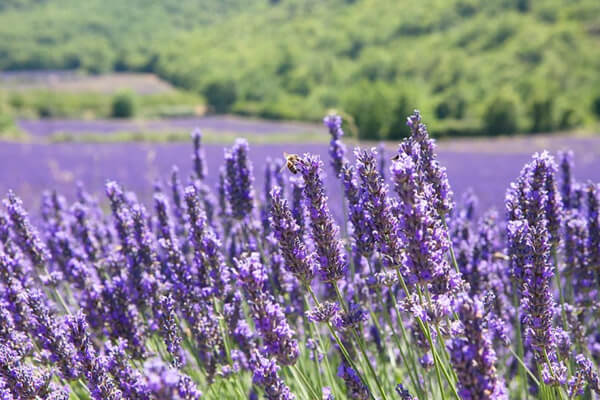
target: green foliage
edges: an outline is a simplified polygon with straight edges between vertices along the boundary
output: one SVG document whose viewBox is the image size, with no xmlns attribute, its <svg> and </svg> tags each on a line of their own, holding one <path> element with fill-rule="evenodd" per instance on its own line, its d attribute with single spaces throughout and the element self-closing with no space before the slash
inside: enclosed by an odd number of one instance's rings
<svg viewBox="0 0 600 400">
<path fill-rule="evenodd" d="M 208 103 L 217 113 L 225 113 L 229 111 L 237 98 L 235 83 L 230 80 L 218 80 L 220 81 L 215 81 L 208 84 L 203 91 L 203 93 Z"/>
<path fill-rule="evenodd" d="M 600 119 L 600 95 L 598 95 L 593 99 L 592 104 L 592 110 L 596 118 Z"/>
<path fill-rule="evenodd" d="M 517 132 L 519 128 L 517 119 L 518 113 L 518 99 L 514 94 L 507 92 L 499 94 L 491 99 L 486 106 L 482 119 L 483 119 L 484 129 L 489 135 L 510 134 Z"/>
<path fill-rule="evenodd" d="M 136 112 L 136 106 L 135 102 L 134 97 L 131 93 L 125 92 L 124 93 L 120 93 L 114 96 L 111 106 L 111 116 L 115 118 L 130 118 L 134 116 Z"/>
<path fill-rule="evenodd" d="M 543 97 L 534 98 L 530 107 L 529 113 L 532 123 L 530 130 L 532 132 L 548 132 L 555 129 L 554 101 L 552 97 L 545 96 Z"/>
<path fill-rule="evenodd" d="M 411 98 L 405 93 L 400 92 L 400 93 L 395 94 L 395 102 L 391 117 L 390 125 L 385 139 L 398 141 L 409 135 L 409 130 L 406 124 L 408 115 L 410 115 L 413 111 L 415 104 Z"/>
<path fill-rule="evenodd" d="M 177 86 L 202 95 L 216 112 L 234 112 L 265 117 L 319 120 L 329 108 L 348 109 L 360 124 L 361 135 L 375 139 L 401 136 L 402 118 L 394 115 L 401 97 L 394 88 L 417 87 L 419 96 L 408 95 L 409 102 L 427 98 L 426 104 L 414 104 L 409 108 L 427 106 L 436 118 L 430 124 L 443 126 L 445 121 L 469 121 L 462 126 L 480 126 L 484 132 L 496 132 L 484 118 L 495 119 L 489 107 L 501 86 L 510 89 L 513 104 L 523 105 L 517 120 L 499 128 L 511 130 L 541 130 L 570 129 L 593 120 L 596 110 L 589 103 L 599 96 L 592 89 L 600 87 L 600 57 L 596 57 L 600 42 L 600 3 L 596 0 L 565 2 L 558 0 L 503 0 L 497 1 L 459 0 L 425 0 L 418 2 L 378 0 L 352 1 L 272 0 L 166 0 L 162 2 L 102 0 L 69 0 L 11 0 L 0 13 L 0 69 L 51 68 L 79 68 L 94 72 L 117 70 L 153 72 Z M 39 113 L 55 114 L 64 111 L 46 103 Z M 447 126 L 461 126 L 460 122 L 449 122 Z M 384 117 L 386 110 L 395 118 Z"/>
<path fill-rule="evenodd" d="M 40 117 L 73 118 L 104 118 L 113 116 L 113 103 L 117 97 L 95 92 L 57 92 L 45 90 L 28 90 L 24 91 L 6 92 L 0 99 L 0 110 L 4 110 L 5 114 L 17 117 L 33 118 Z M 133 101 L 136 107 L 136 114 L 143 117 L 155 117 L 169 115 L 192 115 L 197 112 L 196 108 L 204 103 L 203 99 L 197 95 L 177 90 L 176 91 L 146 95 L 127 94 Z"/>
<path fill-rule="evenodd" d="M 387 120 L 390 114 L 389 109 L 390 104 L 385 90 L 382 85 L 374 84 L 364 82 L 349 92 L 344 102 L 345 103 L 344 110 L 352 116 L 358 129 L 359 138 L 363 140 L 379 140 L 383 138 L 387 125 Z"/>
</svg>

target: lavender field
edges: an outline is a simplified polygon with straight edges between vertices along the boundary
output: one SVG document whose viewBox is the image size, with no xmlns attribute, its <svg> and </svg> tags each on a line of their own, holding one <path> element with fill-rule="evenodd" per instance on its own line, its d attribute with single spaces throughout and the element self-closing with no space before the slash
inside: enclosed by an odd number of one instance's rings
<svg viewBox="0 0 600 400">
<path fill-rule="evenodd" d="M 550 400 L 593 399 L 600 395 L 600 352 L 598 290 L 600 255 L 600 191 L 598 165 L 600 141 L 592 138 L 549 137 L 441 142 L 437 148 L 417 110 L 406 120 L 411 134 L 397 146 L 352 145 L 345 139 L 340 116 L 327 115 L 323 131 L 331 143 L 250 146 L 244 138 L 227 147 L 203 144 L 201 130 L 194 130 L 189 143 L 171 144 L 0 143 L 0 189 L 5 195 L 0 213 L 0 399 L 107 399 L 164 400 L 219 399 L 318 400 L 533 399 Z"/>
<path fill-rule="evenodd" d="M 192 118 L 175 118 L 159 120 L 79 120 L 57 119 L 23 119 L 18 121 L 17 125 L 25 132 L 35 138 L 44 138 L 58 133 L 81 134 L 99 133 L 106 134 L 125 131 L 134 132 L 150 132 L 155 131 L 162 132 L 186 130 L 190 131 L 196 128 L 205 129 L 218 132 L 235 132 L 241 135 L 265 135 L 275 133 L 302 133 L 316 131 L 319 127 L 314 124 L 295 122 L 270 121 L 229 116 L 207 116 Z"/>
<path fill-rule="evenodd" d="M 112 143 L 100 144 L 68 143 L 46 144 L 0 143 L 0 192 L 5 193 L 10 189 L 15 190 L 29 207 L 38 208 L 43 190 L 56 189 L 69 198 L 73 198 L 77 182 L 85 183 L 86 189 L 95 194 L 102 194 L 105 182 L 110 179 L 139 194 L 141 199 L 149 199 L 153 191 L 153 185 L 158 180 L 166 183 L 172 166 L 177 166 L 186 176 L 192 166 L 189 143 Z M 482 209 L 493 207 L 502 210 L 506 188 L 534 152 L 546 149 L 555 153 L 561 150 L 572 149 L 578 161 L 575 172 L 580 180 L 600 180 L 600 138 L 547 137 L 537 139 L 515 138 L 503 140 L 461 140 L 441 142 L 438 153 L 441 163 L 447 168 L 451 186 L 459 197 L 470 188 L 479 197 Z M 324 144 L 295 144 L 252 145 L 249 155 L 255 169 L 254 173 L 258 187 L 262 187 L 264 178 L 263 171 L 267 157 L 273 159 L 282 158 L 284 152 L 301 154 L 307 152 L 319 155 L 323 160 L 327 159 L 328 147 Z M 205 145 L 207 172 L 206 181 L 209 186 L 216 187 L 219 167 L 223 164 L 224 155 L 222 145 Z M 342 199 L 341 189 L 330 168 L 325 168 L 328 194 L 337 205 Z M 394 144 L 387 144 L 385 151 L 390 159 L 397 149 Z M 16 165 L 26 166 L 19 169 Z"/>
</svg>

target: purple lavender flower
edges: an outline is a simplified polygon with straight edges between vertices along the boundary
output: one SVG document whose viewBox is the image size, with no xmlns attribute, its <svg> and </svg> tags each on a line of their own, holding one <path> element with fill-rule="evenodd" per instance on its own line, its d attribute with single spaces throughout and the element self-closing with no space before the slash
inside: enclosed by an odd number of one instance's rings
<svg viewBox="0 0 600 400">
<path fill-rule="evenodd" d="M 573 160 L 574 156 L 572 151 L 560 151 L 558 154 L 560 173 L 561 171 L 561 184 L 560 189 L 562 197 L 562 203 L 564 208 L 568 210 L 572 208 L 573 198 L 573 185 L 574 181 L 573 174 Z"/>
<path fill-rule="evenodd" d="M 295 166 L 303 177 L 305 185 L 304 189 L 305 203 L 309 211 L 312 234 L 319 260 L 321 279 L 325 282 L 334 282 L 344 277 L 347 269 L 347 261 L 343 251 L 343 245 L 338 237 L 339 229 L 332 216 L 327 203 L 322 175 L 322 163 L 318 157 L 306 153 L 303 157 L 299 157 Z"/>
<path fill-rule="evenodd" d="M 368 319 L 368 315 L 361 305 L 353 302 L 349 305 L 348 309 L 337 315 L 334 321 L 334 326 L 341 331 L 358 329 L 361 325 L 363 323 Z"/>
<path fill-rule="evenodd" d="M 182 338 L 178 323 L 174 300 L 171 294 L 167 294 L 160 297 L 157 304 L 158 312 L 158 323 L 160 331 L 168 352 L 173 358 L 173 362 L 176 367 L 182 365 L 184 360 L 182 356 L 183 350 L 181 346 Z"/>
<path fill-rule="evenodd" d="M 400 268 L 403 276 L 408 277 L 408 272 L 407 268 L 403 266 L 403 245 L 398 230 L 399 222 L 397 217 L 393 211 L 394 207 L 388 195 L 388 189 L 377 169 L 376 153 L 375 149 L 367 150 L 355 149 L 355 155 L 357 162 L 357 169 L 363 189 L 361 195 L 366 214 L 370 215 L 372 221 L 373 235 L 386 266 L 395 267 Z"/>
<path fill-rule="evenodd" d="M 225 168 L 221 167 L 219 174 L 218 190 L 219 216 L 222 222 L 224 236 L 228 238 L 231 228 L 231 218 L 232 214 L 231 209 L 227 195 L 227 184 L 226 172 Z"/>
<path fill-rule="evenodd" d="M 92 398 L 96 400 L 106 399 L 109 400 L 117 400 L 123 398 L 123 393 L 117 388 L 116 384 L 108 371 L 106 359 L 98 355 L 92 345 L 87 323 L 83 314 L 79 313 L 74 316 L 68 316 L 65 321 L 73 347 L 77 349 L 77 354 L 73 361 L 77 361 L 81 366 L 83 373 L 87 380 L 90 387 Z"/>
<path fill-rule="evenodd" d="M 218 297 L 224 297 L 228 289 L 230 272 L 228 267 L 220 250 L 221 244 L 216 234 L 206 219 L 206 215 L 200 205 L 196 188 L 192 186 L 188 186 L 185 190 L 184 196 L 187 207 L 189 223 L 189 236 L 190 242 L 194 251 L 194 259 L 201 282 L 205 288 L 212 287 L 212 293 Z"/>
<path fill-rule="evenodd" d="M 398 384 L 395 389 L 401 400 L 418 400 L 410 394 L 409 390 L 405 388 L 402 384 Z"/>
<path fill-rule="evenodd" d="M 453 193 L 450 188 L 445 168 L 440 165 L 435 154 L 435 141 L 430 138 L 425 124 L 421 122 L 421 117 L 419 111 L 415 110 L 413 114 L 407 118 L 407 124 L 411 131 L 411 135 L 405 143 L 417 144 L 419 149 L 418 161 L 419 165 L 418 167 L 423 173 L 428 183 L 431 185 L 433 194 L 433 205 L 440 215 L 448 214 L 453 209 Z"/>
<path fill-rule="evenodd" d="M 520 286 L 523 282 L 525 269 L 530 268 L 531 258 L 531 245 L 529 233 L 529 226 L 526 220 L 521 220 L 509 221 L 507 225 L 508 257 L 509 255 L 509 274 Z"/>
<path fill-rule="evenodd" d="M 169 213 L 169 206 L 168 201 L 165 195 L 157 192 L 154 196 L 154 206 L 157 217 L 157 221 L 156 234 L 160 250 L 160 257 L 162 266 L 161 271 L 162 275 L 178 290 L 174 291 L 179 295 L 184 296 L 186 293 L 184 288 L 186 283 L 192 280 L 191 273 L 184 258 L 184 256 L 178 245 L 178 241 L 175 234 Z"/>
<path fill-rule="evenodd" d="M 197 128 L 192 131 L 191 136 L 193 141 L 194 151 L 192 158 L 193 162 L 194 172 L 197 179 L 202 180 L 205 178 L 207 171 L 206 163 L 203 149 L 201 143 L 202 137 L 202 133 L 200 129 Z"/>
<path fill-rule="evenodd" d="M 588 266 L 587 250 L 588 236 L 587 223 L 586 219 L 577 212 L 567 213 L 564 229 L 564 242 L 565 272 L 566 276 L 571 278 L 576 301 L 579 305 L 586 306 L 590 306 L 593 301 L 589 294 L 595 284 L 595 277 L 594 270 Z"/>
<path fill-rule="evenodd" d="M 292 213 L 288 206 L 287 200 L 284 199 L 280 188 L 276 187 L 271 192 L 271 214 L 270 221 L 273 232 L 284 259 L 286 268 L 304 284 L 309 284 L 313 277 L 316 267 L 316 261 L 313 253 L 309 252 L 304 243 L 301 235 L 300 228 L 293 217 Z"/>
<path fill-rule="evenodd" d="M 115 181 L 108 181 L 105 186 L 106 193 L 110 201 L 111 208 L 115 222 L 115 226 L 122 248 L 122 253 L 130 264 L 133 263 L 136 257 L 136 247 L 135 240 L 133 236 L 133 224 L 130 207 L 121 187 Z"/>
<path fill-rule="evenodd" d="M 240 285 L 244 288 L 248 302 L 251 308 L 251 314 L 257 329 L 263 339 L 268 354 L 276 357 L 279 362 L 285 365 L 291 365 L 295 363 L 299 355 L 298 343 L 294 338 L 295 333 L 290 327 L 281 308 L 265 290 L 265 284 L 268 279 L 265 268 L 261 262 L 258 253 L 254 253 L 243 257 L 237 262 L 237 279 Z"/>
<path fill-rule="evenodd" d="M 265 164 L 264 177 L 264 200 L 260 210 L 261 216 L 262 228 L 265 235 L 268 235 L 270 231 L 269 213 L 271 208 L 271 191 L 273 187 L 273 182 L 274 166 L 273 161 L 268 157 Z"/>
<path fill-rule="evenodd" d="M 378 169 L 381 176 L 384 181 L 385 181 L 386 175 L 386 166 L 387 162 L 386 157 L 386 148 L 385 143 L 381 142 L 378 146 L 377 148 L 378 160 Z"/>
<path fill-rule="evenodd" d="M 239 220 L 243 219 L 250 215 L 253 211 L 254 205 L 254 191 L 253 184 L 252 165 L 248 158 L 249 145 L 247 141 L 239 138 L 231 149 L 227 149 L 225 153 L 226 169 L 226 191 L 228 200 L 231 207 L 233 217 Z"/>
<path fill-rule="evenodd" d="M 555 340 L 555 331 L 553 326 L 554 304 L 552 289 L 552 280 L 554 272 L 550 259 L 550 250 L 552 234 L 548 229 L 550 220 L 548 210 L 548 203 L 552 203 L 548 197 L 547 182 L 553 168 L 551 160 L 547 153 L 534 155 L 533 161 L 523 169 L 522 175 L 528 189 L 524 192 L 526 204 L 525 214 L 529 225 L 528 232 L 530 247 L 529 251 L 531 259 L 530 263 L 525 265 L 523 272 L 522 301 L 523 315 L 522 319 L 525 327 L 525 334 L 526 342 L 532 346 L 538 360 L 543 360 L 542 355 L 546 353 L 555 358 L 556 345 Z M 546 367 L 553 368 L 549 365 L 545 364 Z"/>
<path fill-rule="evenodd" d="M 322 388 L 322 400 L 335 400 L 335 396 L 334 396 L 330 387 L 325 386 L 325 387 Z"/>
<path fill-rule="evenodd" d="M 144 370 L 151 396 L 150 398 L 162 399 L 185 400 L 198 400 L 202 398 L 202 394 L 190 377 L 179 371 L 166 365 L 158 359 L 150 360 L 144 365 Z"/>
<path fill-rule="evenodd" d="M 593 365 L 591 361 L 581 354 L 576 357 L 576 361 L 578 368 L 578 374 L 581 374 L 585 383 L 589 386 L 589 388 L 595 392 L 595 393 L 600 394 L 600 378 L 597 372 L 593 370 Z"/>
<path fill-rule="evenodd" d="M 313 309 L 306 312 L 307 317 L 309 321 L 318 322 L 328 322 L 336 318 L 340 310 L 339 305 L 333 302 L 325 301 L 317 306 Z"/>
<path fill-rule="evenodd" d="M 144 206 L 137 204 L 132 207 L 131 213 L 132 215 L 133 233 L 138 249 L 136 262 L 132 266 L 130 273 L 130 280 L 132 284 L 132 291 L 135 297 L 134 300 L 141 306 L 150 306 L 150 300 L 158 289 L 159 281 L 161 281 L 158 256 L 156 252 L 154 239 L 147 224 L 148 220 Z"/>
<path fill-rule="evenodd" d="M 131 302 L 132 295 L 131 286 L 126 276 L 116 275 L 106 281 L 101 292 L 102 299 L 105 310 L 106 323 L 108 334 L 114 338 L 122 338 L 127 339 L 131 346 L 130 351 L 137 357 L 142 357 L 146 356 L 147 352 L 145 345 L 145 332 L 147 328 L 144 323 L 143 319 L 143 315 L 135 303 Z M 121 261 L 118 265 L 122 265 Z"/>
<path fill-rule="evenodd" d="M 354 168 L 347 162 L 342 168 L 341 175 L 344 186 L 345 195 L 348 203 L 348 218 L 352 228 L 353 247 L 353 251 L 355 255 L 355 268 L 359 270 L 362 262 L 362 258 L 368 259 L 374 251 L 375 243 L 372 227 L 371 217 L 366 211 L 358 181 Z"/>
<path fill-rule="evenodd" d="M 16 350 L 1 342 L 0 347 L 0 398 L 9 400 L 16 399 L 33 399 L 45 396 L 51 394 L 57 395 L 60 393 L 51 393 L 57 391 L 51 382 L 52 374 L 47 370 L 29 365 Z M 68 393 L 63 392 L 64 398 L 68 398 Z"/>
<path fill-rule="evenodd" d="M 305 205 L 303 201 L 303 197 L 304 183 L 302 178 L 298 176 L 293 176 L 290 178 L 290 182 L 292 185 L 292 196 L 290 208 L 293 216 L 299 228 L 299 233 L 301 237 L 304 237 L 306 227 L 306 223 L 307 213 Z"/>
<path fill-rule="evenodd" d="M 128 342 L 122 338 L 118 338 L 114 343 L 108 342 L 104 345 L 105 350 L 104 355 L 101 359 L 102 363 L 102 368 L 107 370 L 113 376 L 115 381 L 118 385 L 118 388 L 121 392 L 127 398 L 138 400 L 148 399 L 150 395 L 150 389 L 147 380 L 140 371 L 132 366 L 131 357 L 128 353 Z"/>
<path fill-rule="evenodd" d="M 60 320 L 56 318 L 48 307 L 46 297 L 37 289 L 33 289 L 24 294 L 27 298 L 27 303 L 31 310 L 31 316 L 32 332 L 39 346 L 49 352 L 49 357 L 50 361 L 58 366 L 62 375 L 66 379 L 72 379 L 78 376 L 80 371 L 80 365 L 73 361 L 75 357 L 75 348 L 68 338 L 63 326 L 60 324 Z"/>
<path fill-rule="evenodd" d="M 588 234 L 587 253 L 588 251 L 588 261 L 591 268 L 596 269 L 600 268 L 600 194 L 599 185 L 589 182 L 586 186 Z"/>
<path fill-rule="evenodd" d="M 47 248 L 41 240 L 37 231 L 29 222 L 28 214 L 23 207 L 22 201 L 11 191 L 9 191 L 8 198 L 4 200 L 4 204 L 7 209 L 11 222 L 12 229 L 16 237 L 17 243 L 20 247 L 30 258 L 33 263 L 38 266 L 43 266 L 50 258 Z"/>
<path fill-rule="evenodd" d="M 342 142 L 341 139 L 344 134 L 342 127 L 342 119 L 339 115 L 331 114 L 324 118 L 323 122 L 328 129 L 332 138 L 329 147 L 329 152 L 331 159 L 331 164 L 337 177 L 341 177 L 341 169 L 347 162 L 345 155 L 346 150 L 345 146 Z"/>
<path fill-rule="evenodd" d="M 174 213 L 177 219 L 179 228 L 177 233 L 183 236 L 185 229 L 185 205 L 183 202 L 183 186 L 180 179 L 179 175 L 179 171 L 176 165 L 172 167 L 170 183 L 173 202 L 174 207 Z"/>
<path fill-rule="evenodd" d="M 477 297 L 473 298 L 463 296 L 459 301 L 457 312 L 462 326 L 460 336 L 454 336 L 448 345 L 453 369 L 457 373 L 459 388 L 459 394 L 462 399 L 508 399 L 506 387 L 502 378 L 498 376 L 495 365 L 497 360 L 490 333 L 486 325 L 484 309 L 484 305 Z"/>
<path fill-rule="evenodd" d="M 395 159 L 390 169 L 396 190 L 400 198 L 398 209 L 400 213 L 401 231 L 403 236 L 403 240 L 406 245 L 406 259 L 404 263 L 410 271 L 409 283 L 427 283 L 448 273 L 449 267 L 446 256 L 449 245 L 446 232 L 437 216 L 436 210 L 432 208 L 425 195 L 419 188 L 419 177 L 416 165 L 409 154 L 402 152 Z"/>
<path fill-rule="evenodd" d="M 364 385 L 364 384 L 354 369 L 343 361 L 339 366 L 337 373 L 337 376 L 343 379 L 346 385 L 346 389 L 348 398 L 355 400 L 366 400 L 370 398 L 370 395 L 368 387 Z"/>
<path fill-rule="evenodd" d="M 76 203 L 71 207 L 71 212 L 77 222 L 71 227 L 75 230 L 74 235 L 80 242 L 87 257 L 91 261 L 95 261 L 99 256 L 101 252 L 100 244 L 98 239 L 94 233 L 94 219 L 90 209 L 85 205 L 81 203 Z"/>
<path fill-rule="evenodd" d="M 275 361 L 264 357 L 257 351 L 254 351 L 251 356 L 251 370 L 253 374 L 253 383 L 261 387 L 265 390 L 265 395 L 268 400 L 294 400 L 295 396 L 290 391 L 283 380 L 278 375 L 279 368 Z"/>
<path fill-rule="evenodd" d="M 560 192 L 558 190 L 555 177 L 557 169 L 553 159 L 546 153 L 542 153 L 541 157 L 545 163 L 545 189 L 547 196 L 547 201 L 545 210 L 548 227 L 550 234 L 550 241 L 552 246 L 557 246 L 560 240 L 560 232 L 563 216 L 562 201 Z"/>
</svg>

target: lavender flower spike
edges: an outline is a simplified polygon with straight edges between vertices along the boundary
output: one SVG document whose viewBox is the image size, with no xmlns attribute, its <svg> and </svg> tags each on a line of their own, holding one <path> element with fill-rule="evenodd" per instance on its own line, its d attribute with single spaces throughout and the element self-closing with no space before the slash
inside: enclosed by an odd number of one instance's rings
<svg viewBox="0 0 600 400">
<path fill-rule="evenodd" d="M 496 355 L 493 347 L 491 335 L 487 327 L 483 303 L 476 296 L 473 300 L 465 295 L 460 299 L 457 311 L 462 327 L 460 336 L 455 337 L 448 345 L 452 364 L 457 374 L 459 387 L 459 394 L 462 399 L 501 400 L 508 400 L 507 390 L 504 382 L 495 369 Z"/>
<path fill-rule="evenodd" d="M 294 400 L 295 396 L 290 391 L 283 380 L 279 377 L 278 372 L 279 368 L 273 360 L 263 357 L 258 351 L 254 351 L 251 356 L 251 369 L 253 373 L 253 382 L 257 385 L 262 387 L 265 391 L 266 400 Z"/>
<path fill-rule="evenodd" d="M 348 398 L 355 400 L 366 400 L 370 398 L 370 393 L 368 387 L 366 387 L 359 376 L 353 368 L 348 366 L 343 360 L 338 369 L 337 375 L 344 380 L 346 386 Z"/>
<path fill-rule="evenodd" d="M 339 115 L 331 114 L 324 118 L 323 122 L 328 128 L 332 138 L 330 142 L 329 151 L 331 159 L 331 164 L 337 177 L 340 177 L 343 165 L 347 163 L 345 156 L 346 149 L 344 144 L 342 143 L 341 138 L 344 134 L 342 127 L 342 119 Z"/>
<path fill-rule="evenodd" d="M 247 300 L 251 308 L 251 313 L 257 329 L 263 338 L 267 353 L 276 357 L 279 362 L 285 365 L 291 365 L 295 363 L 299 355 L 298 343 L 294 338 L 294 333 L 291 329 L 281 308 L 265 289 L 265 284 L 268 279 L 265 268 L 261 261 L 258 253 L 252 253 L 241 258 L 237 263 L 237 277 L 240 284 L 245 290 Z"/>
<path fill-rule="evenodd" d="M 273 232 L 285 261 L 287 269 L 302 282 L 305 284 L 309 284 L 313 277 L 316 269 L 316 261 L 313 253 L 309 252 L 304 243 L 301 234 L 300 228 L 296 222 L 289 207 L 286 199 L 284 199 L 280 188 L 276 187 L 271 190 L 271 200 L 270 221 Z"/>
<path fill-rule="evenodd" d="M 561 192 L 563 205 L 566 210 L 571 209 L 573 205 L 573 162 L 573 152 L 569 150 L 570 151 L 562 151 L 558 153 L 559 162 L 559 166 L 561 173 L 561 184 L 560 188 Z"/>
<path fill-rule="evenodd" d="M 547 353 L 552 360 L 556 360 L 555 330 L 553 326 L 554 304 L 552 289 L 552 280 L 554 273 L 550 258 L 550 250 L 552 234 L 549 230 L 551 219 L 548 210 L 549 199 L 546 184 L 549 171 L 548 154 L 534 155 L 534 159 L 528 168 L 524 168 L 529 189 L 525 193 L 529 230 L 531 263 L 524 268 L 523 296 L 522 305 L 526 340 L 532 347 L 538 360 L 542 361 Z M 556 370 L 552 365 L 545 365 L 545 367 Z"/>
<path fill-rule="evenodd" d="M 8 199 L 4 200 L 4 204 L 7 209 L 16 238 L 19 246 L 30 258 L 35 265 L 39 266 L 44 265 L 46 261 L 50 259 L 50 254 L 45 245 L 40 238 L 36 229 L 30 224 L 27 212 L 23 209 L 23 204 L 20 198 L 16 196 L 14 192 L 9 191 L 8 195 Z"/>
<path fill-rule="evenodd" d="M 307 154 L 298 158 L 295 166 L 302 176 L 305 184 L 304 190 L 305 202 L 309 212 L 312 234 L 319 260 L 321 279 L 326 282 L 334 282 L 344 277 L 347 269 L 347 261 L 344 255 L 342 242 L 338 237 L 339 229 L 332 216 L 327 203 L 322 175 L 322 161 L 316 156 Z"/>
<path fill-rule="evenodd" d="M 249 146 L 247 141 L 239 138 L 231 149 L 227 149 L 225 153 L 226 171 L 226 182 L 225 189 L 231 208 L 233 217 L 240 220 L 244 219 L 252 213 L 254 206 L 253 169 L 248 157 Z"/>
<path fill-rule="evenodd" d="M 388 194 L 388 187 L 378 171 L 375 149 L 367 150 L 362 150 L 357 148 L 354 152 L 357 160 L 357 168 L 361 183 L 364 189 L 361 193 L 362 199 L 365 208 L 365 212 L 372 217 L 373 234 L 386 266 L 394 267 L 398 266 L 401 270 L 404 277 L 408 275 L 407 267 L 403 267 L 403 245 L 398 230 L 399 222 L 397 217 L 393 210 L 393 206 Z"/>
<path fill-rule="evenodd" d="M 409 282 L 414 283 L 427 283 L 448 273 L 449 268 L 448 261 L 446 256 L 449 244 L 447 239 L 447 235 L 436 213 L 419 187 L 419 175 L 412 157 L 408 154 L 400 152 L 394 161 L 390 169 L 396 190 L 400 198 L 399 210 L 401 221 L 401 229 L 406 245 L 406 258 L 405 263 L 411 271 Z"/>
<path fill-rule="evenodd" d="M 418 110 L 415 110 L 413 114 L 407 118 L 407 124 L 412 132 L 408 142 L 417 143 L 420 149 L 419 160 L 419 167 L 424 173 L 427 180 L 432 186 L 434 197 L 434 206 L 440 215 L 448 214 L 453 209 L 453 193 L 449 184 L 445 168 L 440 165 L 435 154 L 435 141 L 429 137 L 426 125 L 422 123 L 421 116 Z"/>
<path fill-rule="evenodd" d="M 206 177 L 207 170 L 204 152 L 201 145 L 202 133 L 200 129 L 197 128 L 192 131 L 191 135 L 193 142 L 194 148 L 194 152 L 192 157 L 193 161 L 194 171 L 197 179 L 202 180 Z"/>
</svg>

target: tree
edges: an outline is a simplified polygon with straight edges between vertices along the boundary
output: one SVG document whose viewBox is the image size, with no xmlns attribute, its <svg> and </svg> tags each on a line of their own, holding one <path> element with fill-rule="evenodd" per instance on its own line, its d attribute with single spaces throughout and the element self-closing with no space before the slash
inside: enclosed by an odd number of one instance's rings
<svg viewBox="0 0 600 400">
<path fill-rule="evenodd" d="M 237 98 L 237 93 L 235 85 L 232 80 L 219 80 L 209 83 L 204 89 L 203 93 L 209 105 L 213 108 L 216 113 L 225 113 L 230 111 L 231 107 L 235 102 Z"/>
<path fill-rule="evenodd" d="M 111 113 L 112 117 L 117 118 L 130 118 L 134 116 L 136 111 L 136 107 L 134 98 L 131 93 L 124 92 L 116 95 L 113 99 L 111 107 Z"/>
<path fill-rule="evenodd" d="M 515 133 L 518 129 L 518 120 L 517 116 L 518 104 L 518 98 L 511 93 L 500 93 L 490 100 L 485 108 L 483 116 L 483 122 L 485 131 L 489 134 L 494 135 Z"/>
</svg>

